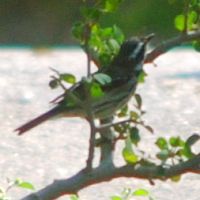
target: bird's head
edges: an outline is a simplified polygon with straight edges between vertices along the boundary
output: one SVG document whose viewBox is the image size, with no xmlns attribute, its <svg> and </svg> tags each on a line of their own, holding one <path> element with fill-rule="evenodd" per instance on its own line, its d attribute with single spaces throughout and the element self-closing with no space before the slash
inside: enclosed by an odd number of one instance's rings
<svg viewBox="0 0 200 200">
<path fill-rule="evenodd" d="M 146 36 L 139 38 L 131 38 L 125 41 L 121 46 L 118 56 L 119 59 L 120 57 L 122 61 L 123 59 L 124 64 L 122 65 L 131 65 L 137 71 L 143 70 L 142 69 L 143 61 L 144 59 L 146 46 L 149 41 L 154 37 L 154 34 L 150 34 Z"/>
</svg>

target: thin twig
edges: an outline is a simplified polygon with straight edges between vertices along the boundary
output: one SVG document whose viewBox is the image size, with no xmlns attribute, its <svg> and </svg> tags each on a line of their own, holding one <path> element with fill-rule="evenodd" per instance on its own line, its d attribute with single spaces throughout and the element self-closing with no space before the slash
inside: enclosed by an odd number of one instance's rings
<svg viewBox="0 0 200 200">
<path fill-rule="evenodd" d="M 51 77 L 52 79 L 57 81 L 58 82 L 60 87 L 65 91 L 67 91 L 67 89 L 60 79 L 52 75 Z"/>
<path fill-rule="evenodd" d="M 89 144 L 88 157 L 86 163 L 86 168 L 87 170 L 91 170 L 92 168 L 92 164 L 94 157 L 95 143 L 96 129 L 94 121 L 94 114 L 91 107 L 92 103 L 90 91 L 90 83 L 89 86 L 87 82 L 85 82 L 84 89 L 85 89 L 86 99 L 86 105 L 87 118 L 90 125 L 90 135 Z M 91 57 L 89 48 L 90 30 L 91 27 L 88 25 L 87 27 L 86 25 L 85 40 L 85 48 L 87 59 L 87 77 L 88 79 L 91 75 Z"/>
<path fill-rule="evenodd" d="M 89 46 L 89 43 L 91 31 L 91 25 L 88 23 L 85 27 L 85 34 L 84 32 L 85 41 L 84 48 L 86 53 L 87 59 L 87 77 L 90 77 L 91 73 L 91 58 Z"/>
<path fill-rule="evenodd" d="M 95 141 L 96 131 L 96 127 L 94 121 L 94 114 L 91 107 L 92 103 L 90 92 L 90 84 L 89 86 L 86 82 L 84 87 L 86 96 L 86 102 L 85 109 L 87 113 L 87 118 L 90 125 L 90 135 L 89 144 L 88 157 L 86 163 L 86 168 L 87 170 L 91 170 L 92 168 L 92 164 L 94 157 Z"/>
<path fill-rule="evenodd" d="M 90 120 L 89 118 L 90 130 L 90 135 L 89 144 L 88 157 L 86 163 L 86 168 L 89 170 L 93 169 L 92 168 L 92 164 L 94 157 L 95 141 L 96 129 L 92 115 Z"/>
<path fill-rule="evenodd" d="M 91 74 L 91 57 L 89 51 L 89 50 L 86 51 L 87 59 L 87 77 L 89 78 Z"/>
<path fill-rule="evenodd" d="M 91 107 L 92 103 L 90 92 L 90 84 L 89 86 L 86 82 L 84 87 L 85 91 L 84 91 L 86 95 L 86 102 L 85 109 L 87 113 L 87 118 L 90 125 L 90 133 L 89 144 L 88 157 L 86 163 L 86 168 L 87 170 L 91 170 L 92 168 L 92 164 L 94 157 L 95 144 L 96 128 L 94 121 L 94 114 Z"/>
</svg>

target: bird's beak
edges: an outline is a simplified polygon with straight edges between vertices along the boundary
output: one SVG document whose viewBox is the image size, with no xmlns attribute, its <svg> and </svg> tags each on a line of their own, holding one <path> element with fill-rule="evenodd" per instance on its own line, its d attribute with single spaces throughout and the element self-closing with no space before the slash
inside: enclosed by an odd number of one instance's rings
<svg viewBox="0 0 200 200">
<path fill-rule="evenodd" d="M 150 34 L 142 38 L 143 41 L 146 45 L 153 37 L 154 39 L 155 34 L 153 33 Z"/>
</svg>

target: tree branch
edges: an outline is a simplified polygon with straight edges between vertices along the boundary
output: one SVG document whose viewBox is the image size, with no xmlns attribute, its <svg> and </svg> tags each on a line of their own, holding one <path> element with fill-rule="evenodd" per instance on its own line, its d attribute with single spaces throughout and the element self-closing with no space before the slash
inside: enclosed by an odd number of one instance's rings
<svg viewBox="0 0 200 200">
<path fill-rule="evenodd" d="M 90 90 L 91 85 L 86 82 L 85 81 L 84 90 L 86 91 L 84 91 L 86 95 L 86 99 L 87 99 L 85 107 L 87 112 L 88 118 L 87 118 L 90 125 L 90 135 L 89 144 L 88 157 L 86 163 L 86 168 L 87 170 L 91 170 L 92 169 L 93 159 L 94 159 L 95 143 L 96 129 L 94 121 L 94 113 L 93 113 L 91 105 L 92 105 L 92 101 L 91 97 Z M 89 49 L 87 52 L 87 65 L 88 73 L 87 77 L 88 79 L 91 75 L 91 60 Z M 88 48 L 88 46 L 85 47 Z"/>
<path fill-rule="evenodd" d="M 91 131 L 91 136 L 90 147 L 87 165 L 91 166 L 93 158 L 94 148 L 94 139 L 95 135 L 94 132 L 99 131 L 102 138 L 106 139 L 106 142 L 102 144 L 101 149 L 101 158 L 100 165 L 96 168 L 89 170 L 84 169 L 68 179 L 56 180 L 51 184 L 40 190 L 21 199 L 22 200 L 51 200 L 56 199 L 64 195 L 69 194 L 76 194 L 82 189 L 95 184 L 111 180 L 115 178 L 124 177 L 129 177 L 149 180 L 156 179 L 165 180 L 171 177 L 187 173 L 193 173 L 200 174 L 200 154 L 196 155 L 196 156 L 189 160 L 172 166 L 166 167 L 156 165 L 148 166 L 142 166 L 139 161 L 136 165 L 126 165 L 119 167 L 115 167 L 113 163 L 113 149 L 112 132 L 110 127 L 114 125 L 111 118 L 105 125 L 105 121 L 102 121 L 102 127 L 99 128 L 99 130 L 94 127 Z M 200 30 L 194 33 L 184 34 L 166 41 L 159 45 L 147 55 L 145 63 L 149 63 L 172 48 L 181 44 L 185 42 L 191 41 L 200 38 Z M 89 120 L 93 121 L 92 113 L 90 113 L 91 119 Z M 88 67 L 88 74 L 90 73 L 90 69 Z M 127 123 L 126 119 L 125 121 L 120 123 Z"/>
<path fill-rule="evenodd" d="M 87 167 L 86 165 L 86 169 L 91 170 L 92 168 L 93 161 L 94 157 L 95 144 L 95 140 L 96 130 L 94 120 L 92 114 L 89 120 L 90 128 L 90 135 L 89 144 L 88 157 L 86 163 Z"/>
<path fill-rule="evenodd" d="M 113 154 L 114 146 L 115 144 L 113 143 L 114 139 L 114 136 L 112 131 L 110 127 L 111 126 L 109 126 L 102 129 L 97 129 L 97 131 L 99 131 L 101 139 L 102 143 L 101 141 L 100 149 L 101 155 L 100 160 L 100 164 L 103 164 L 108 163 L 108 165 L 113 165 Z M 100 119 L 100 123 L 103 127 L 105 123 L 106 124 L 112 123 L 112 118 L 113 117 L 101 120 Z"/>
<path fill-rule="evenodd" d="M 60 180 L 56 180 L 51 184 L 42 189 L 35 193 L 27 196 L 20 200 L 52 200 L 67 194 L 76 194 L 82 189 L 95 184 L 111 180 L 115 178 L 124 177 L 128 177 L 151 180 L 156 179 L 165 180 L 171 177 L 187 173 L 193 173 L 200 174 L 200 153 L 188 161 L 187 161 L 168 167 L 161 167 L 160 165 L 150 166 L 141 166 L 140 164 L 134 165 L 125 165 L 120 167 L 116 167 L 110 163 L 110 166 L 103 164 L 89 172 L 83 170 L 79 172 L 70 178 Z"/>
<path fill-rule="evenodd" d="M 177 37 L 175 37 L 163 42 L 154 48 L 151 52 L 147 54 L 145 61 L 145 63 L 152 63 L 156 58 L 165 53 L 172 48 L 180 45 L 180 44 L 195 40 L 200 39 L 200 30 L 194 32 L 185 34 L 181 34 Z"/>
</svg>

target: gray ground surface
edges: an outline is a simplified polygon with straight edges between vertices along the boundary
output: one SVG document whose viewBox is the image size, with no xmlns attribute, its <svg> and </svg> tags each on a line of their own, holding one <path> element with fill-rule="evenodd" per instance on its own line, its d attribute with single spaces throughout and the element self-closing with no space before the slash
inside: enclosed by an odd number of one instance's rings
<svg viewBox="0 0 200 200">
<path fill-rule="evenodd" d="M 49 66 L 61 71 L 73 72 L 79 77 L 84 74 L 85 68 L 85 57 L 83 53 L 77 50 L 67 50 L 37 51 L 18 49 L 0 49 L 0 149 L 0 186 L 5 186 L 7 177 L 14 179 L 18 177 L 31 182 L 38 188 L 44 187 L 55 179 L 68 177 L 76 173 L 85 163 L 87 154 L 89 125 L 84 121 L 79 119 L 66 119 L 50 121 L 31 131 L 26 135 L 22 137 L 18 137 L 12 130 L 20 124 L 50 108 L 48 102 L 54 98 L 61 91 L 51 91 L 48 86 L 49 76 L 53 73 L 49 70 Z M 173 135 L 180 134 L 183 138 L 187 137 L 194 132 L 200 132 L 200 54 L 190 50 L 177 50 L 164 55 L 155 61 L 158 66 L 157 69 L 151 65 L 146 65 L 145 68 L 149 75 L 145 84 L 139 86 L 138 90 L 142 95 L 144 103 L 144 108 L 147 112 L 145 119 L 147 123 L 154 127 L 155 135 L 144 132 L 143 137 L 144 141 L 140 147 L 151 153 L 155 149 L 153 143 L 158 135 L 169 137 Z M 169 181 L 164 182 L 157 181 L 155 186 L 150 186 L 148 182 L 134 179 L 120 179 L 90 187 L 80 192 L 81 200 L 108 200 L 110 195 L 117 194 L 124 187 L 128 187 L 135 188 L 142 187 L 150 189 L 156 200 L 169 200 L 173 199 L 180 200 L 200 200 L 200 176 L 190 174 L 183 177 L 182 181 L 176 184 Z M 27 193 L 26 191 L 15 189 L 9 192 L 14 200 L 18 199 Z M 116 158 L 120 161 L 120 149 Z M 196 150 L 199 151 L 199 146 L 196 144 Z M 63 199 L 69 199 L 65 197 Z"/>
</svg>

